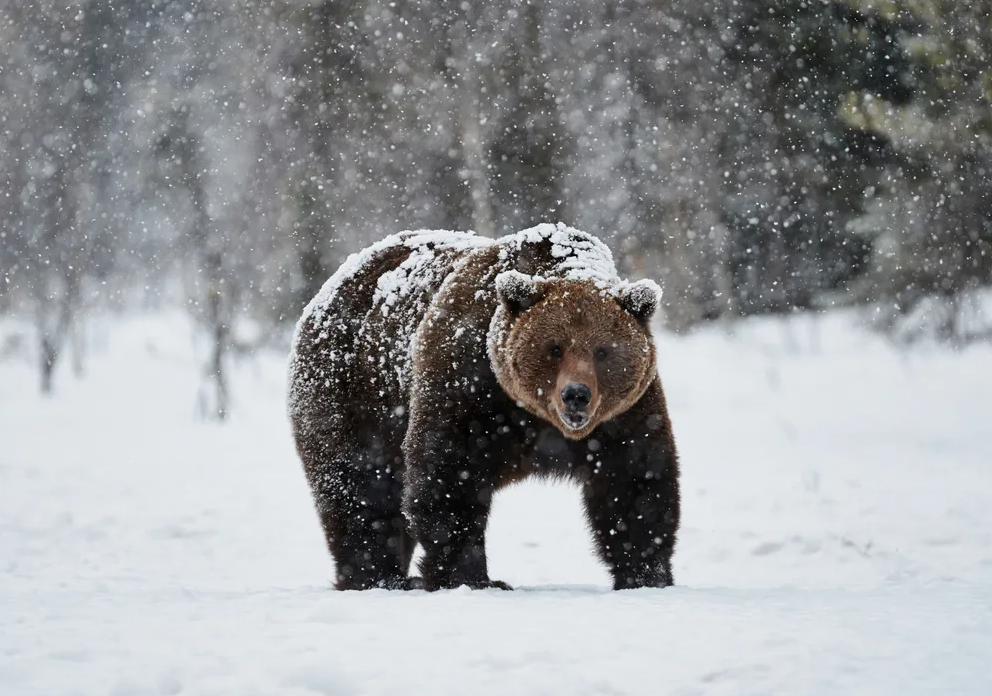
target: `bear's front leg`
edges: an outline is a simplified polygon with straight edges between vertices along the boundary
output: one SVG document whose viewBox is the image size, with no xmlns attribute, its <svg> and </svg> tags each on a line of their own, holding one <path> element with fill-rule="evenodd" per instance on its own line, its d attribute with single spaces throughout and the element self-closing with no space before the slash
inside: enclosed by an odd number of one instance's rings
<svg viewBox="0 0 992 696">
<path fill-rule="evenodd" d="M 587 515 L 594 535 L 598 554 L 610 570 L 615 590 L 643 587 L 667 587 L 674 583 L 671 562 L 676 539 L 678 512 L 677 497 L 672 496 L 671 487 L 661 482 L 624 480 L 620 477 L 611 477 L 607 480 L 591 480 L 586 484 L 584 497 Z"/>
<path fill-rule="evenodd" d="M 674 551 L 680 518 L 680 500 L 677 459 L 668 427 L 657 433 L 637 428 L 619 430 L 616 440 L 603 432 L 602 442 L 597 441 L 598 455 L 594 472 L 584 485 L 584 503 L 599 555 L 610 570 L 616 590 L 643 587 L 666 587 L 674 584 L 671 560 Z"/>
<path fill-rule="evenodd" d="M 411 525 L 413 533 L 425 551 L 419 566 L 425 589 L 430 591 L 466 585 L 474 589 L 493 588 L 512 590 L 506 583 L 489 580 L 485 547 L 485 534 L 493 491 L 486 469 L 493 453 L 486 451 L 487 438 L 478 432 L 478 428 L 462 431 L 456 427 L 427 424 L 421 421 L 411 428 L 404 446 L 407 466 L 404 496 L 404 512 Z"/>
</svg>

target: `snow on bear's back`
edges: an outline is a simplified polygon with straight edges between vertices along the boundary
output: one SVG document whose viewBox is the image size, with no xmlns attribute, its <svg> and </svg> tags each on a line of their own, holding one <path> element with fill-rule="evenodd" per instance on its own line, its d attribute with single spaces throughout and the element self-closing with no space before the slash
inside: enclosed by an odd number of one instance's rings
<svg viewBox="0 0 992 696">
<path fill-rule="evenodd" d="M 308 304 L 297 325 L 289 361 L 291 382 L 306 385 L 316 381 L 344 380 L 339 387 L 357 380 L 389 391 L 404 390 L 410 383 L 413 341 L 417 326 L 428 313 L 435 295 L 456 267 L 468 270 L 467 281 L 480 283 L 473 294 L 480 307 L 495 307 L 495 276 L 523 264 L 542 277 L 591 283 L 606 294 L 626 285 L 618 277 L 609 248 L 593 235 L 559 224 L 542 224 L 495 240 L 470 233 L 438 230 L 409 231 L 392 235 L 348 257 Z M 469 259 L 488 249 L 499 252 L 481 277 L 475 276 Z M 355 355 L 366 355 L 375 373 L 365 374 L 365 367 L 354 363 Z M 319 354 L 319 370 L 306 354 Z"/>
<path fill-rule="evenodd" d="M 349 256 L 308 304 L 297 324 L 288 363 L 290 413 L 296 412 L 305 392 L 349 388 L 359 383 L 375 389 L 403 389 L 409 369 L 409 343 L 411 334 L 426 310 L 431 297 L 456 259 L 473 249 L 491 245 L 494 241 L 466 232 L 427 230 L 394 234 Z M 357 354 L 369 357 L 372 373 L 354 361 Z M 366 277 L 374 283 L 374 287 L 364 285 Z"/>
<path fill-rule="evenodd" d="M 389 308 L 395 302 L 397 297 L 410 294 L 416 290 L 415 286 L 428 280 L 421 271 L 426 268 L 437 253 L 443 251 L 460 251 L 492 244 L 492 240 L 477 236 L 473 233 L 442 230 L 419 230 L 401 232 L 389 236 L 349 256 L 326 282 L 306 307 L 296 327 L 296 340 L 300 340 L 301 328 L 310 320 L 314 328 L 325 329 L 343 284 L 392 247 L 402 246 L 411 250 L 410 256 L 396 269 L 384 274 L 378 279 L 375 300 L 377 306 Z"/>
<path fill-rule="evenodd" d="M 387 237 L 349 256 L 307 305 L 297 325 L 294 346 L 300 340 L 304 325 L 309 323 L 318 336 L 326 335 L 334 318 L 339 294 L 344 283 L 391 249 L 400 246 L 410 249 L 410 255 L 395 268 L 378 277 L 372 304 L 369 310 L 388 314 L 403 298 L 419 296 L 427 286 L 439 282 L 435 272 L 441 265 L 434 263 L 438 255 L 450 255 L 494 245 L 500 248 L 499 258 L 503 269 L 512 267 L 521 250 L 526 246 L 550 244 L 551 264 L 541 275 L 577 281 L 590 281 L 602 290 L 613 291 L 626 284 L 618 276 L 610 249 L 595 236 L 560 223 L 542 223 L 531 228 L 496 239 L 481 237 L 473 233 L 442 230 L 422 230 L 401 232 Z M 417 311 L 426 311 L 426 307 L 411 308 Z"/>
</svg>

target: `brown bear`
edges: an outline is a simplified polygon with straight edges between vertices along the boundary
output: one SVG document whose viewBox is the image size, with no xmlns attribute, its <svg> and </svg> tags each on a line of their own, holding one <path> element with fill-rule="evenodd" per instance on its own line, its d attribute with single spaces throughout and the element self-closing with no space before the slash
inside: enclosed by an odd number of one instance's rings
<svg viewBox="0 0 992 696">
<path fill-rule="evenodd" d="M 661 293 L 652 281 L 626 282 L 618 278 L 609 249 L 594 236 L 560 225 L 545 224 L 494 240 L 467 233 L 431 231 L 396 234 L 348 258 L 306 308 L 295 333 L 289 372 L 289 411 L 296 443 L 337 572 L 337 589 L 510 587 L 488 576 L 484 537 L 493 493 L 532 474 L 578 481 L 598 555 L 609 568 L 615 589 L 669 586 L 673 581 L 671 562 L 680 516 L 679 467 L 649 324 Z M 424 547 L 419 578 L 407 576 L 415 543 Z"/>
</svg>

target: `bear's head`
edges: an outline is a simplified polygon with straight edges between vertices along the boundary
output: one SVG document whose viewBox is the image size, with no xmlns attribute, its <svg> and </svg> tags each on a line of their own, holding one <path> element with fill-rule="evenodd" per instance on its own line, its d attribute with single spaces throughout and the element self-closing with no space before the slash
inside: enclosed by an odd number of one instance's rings
<svg viewBox="0 0 992 696">
<path fill-rule="evenodd" d="M 506 393 L 531 413 L 553 424 L 569 439 L 583 439 L 600 424 L 626 411 L 640 399 L 656 374 L 655 349 L 648 323 L 657 307 L 661 290 L 650 280 L 624 284 L 606 291 L 590 281 L 536 278 L 513 270 L 497 275 L 496 286 L 499 302 L 490 332 L 489 353 L 497 379 Z"/>
</svg>

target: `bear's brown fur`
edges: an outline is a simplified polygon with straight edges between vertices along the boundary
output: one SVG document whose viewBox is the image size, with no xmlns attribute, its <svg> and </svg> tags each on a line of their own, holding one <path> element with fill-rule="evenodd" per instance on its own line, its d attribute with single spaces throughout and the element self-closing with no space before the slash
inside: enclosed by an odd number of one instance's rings
<svg viewBox="0 0 992 696">
<path fill-rule="evenodd" d="M 311 302 L 298 325 L 290 366 L 290 414 L 297 446 L 337 570 L 337 588 L 417 587 L 421 582 L 407 575 L 414 544 L 423 545 L 422 585 L 431 590 L 461 585 L 508 588 L 488 578 L 484 537 L 492 495 L 501 487 L 533 474 L 571 478 L 579 482 L 598 553 L 612 573 L 615 589 L 672 584 L 671 560 L 679 522 L 678 462 L 648 322 L 658 303 L 653 282 L 627 283 L 617 277 L 608 249 L 594 237 L 563 226 L 543 225 L 495 240 L 448 232 L 402 233 L 351 257 Z"/>
</svg>

